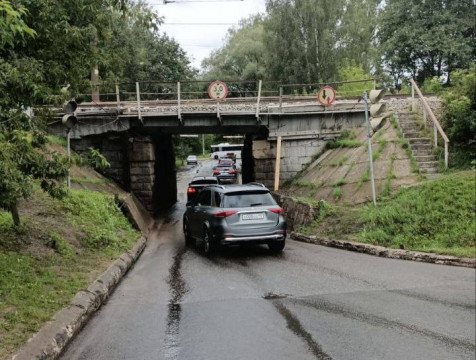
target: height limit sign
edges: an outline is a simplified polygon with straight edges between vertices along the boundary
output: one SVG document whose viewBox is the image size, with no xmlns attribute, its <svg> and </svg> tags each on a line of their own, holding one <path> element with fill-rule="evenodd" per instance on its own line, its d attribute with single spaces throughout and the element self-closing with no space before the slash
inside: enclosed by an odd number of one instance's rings
<svg viewBox="0 0 476 360">
<path fill-rule="evenodd" d="M 224 82 L 220 81 L 216 81 L 211 83 L 210 84 L 208 89 L 209 97 L 212 99 L 217 101 L 221 101 L 227 98 L 228 92 L 227 86 Z"/>
<path fill-rule="evenodd" d="M 336 98 L 336 93 L 335 89 L 329 86 L 325 86 L 321 88 L 320 89 L 318 93 L 318 100 L 323 106 L 327 106 L 331 105 L 335 102 Z"/>
</svg>

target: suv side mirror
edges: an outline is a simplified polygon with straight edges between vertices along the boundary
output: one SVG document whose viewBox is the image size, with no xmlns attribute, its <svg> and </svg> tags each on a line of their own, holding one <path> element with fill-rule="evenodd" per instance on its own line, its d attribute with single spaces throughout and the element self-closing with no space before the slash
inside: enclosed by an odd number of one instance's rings
<svg viewBox="0 0 476 360">
<path fill-rule="evenodd" d="M 186 207 L 194 207 L 195 205 L 193 201 L 189 201 L 186 203 Z"/>
</svg>

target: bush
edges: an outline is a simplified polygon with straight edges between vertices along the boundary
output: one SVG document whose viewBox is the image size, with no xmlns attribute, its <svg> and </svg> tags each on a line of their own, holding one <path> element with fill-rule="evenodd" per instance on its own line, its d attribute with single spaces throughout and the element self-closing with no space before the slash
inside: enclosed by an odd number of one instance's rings
<svg viewBox="0 0 476 360">
<path fill-rule="evenodd" d="M 424 82 L 421 88 L 422 93 L 425 94 L 440 94 L 443 90 L 443 85 L 440 80 L 437 76 L 431 78 L 427 78 Z"/>
<path fill-rule="evenodd" d="M 471 142 L 476 140 L 475 136 L 476 132 L 476 65 L 473 65 L 470 69 L 454 71 L 452 74 L 453 78 L 453 86 L 446 91 L 442 97 L 442 120 L 445 131 L 450 139 L 450 145 L 457 147 L 469 147 Z"/>
</svg>

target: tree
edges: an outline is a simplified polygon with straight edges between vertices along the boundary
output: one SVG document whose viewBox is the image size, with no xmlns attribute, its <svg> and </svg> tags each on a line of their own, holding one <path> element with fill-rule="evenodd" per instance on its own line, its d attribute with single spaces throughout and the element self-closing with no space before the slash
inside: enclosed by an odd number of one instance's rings
<svg viewBox="0 0 476 360">
<path fill-rule="evenodd" d="M 22 197 L 27 198 L 31 193 L 33 180 L 38 179 L 43 190 L 53 196 L 60 197 L 66 193 L 57 181 L 63 179 L 67 174 L 67 159 L 57 154 L 46 154 L 44 146 L 46 138 L 42 130 L 43 122 L 32 120 L 25 110 L 29 100 L 42 88 L 34 83 L 38 80 L 36 73 L 37 65 L 34 61 L 31 65 L 27 59 L 19 59 L 13 56 L 9 62 L 0 57 L 0 174 L 0 208 L 10 211 L 15 225 L 20 225 L 20 219 L 17 206 L 18 199 Z M 1 26 L 2 30 L 1 35 L 0 53 L 8 52 L 15 46 L 21 43 L 28 37 L 33 37 L 36 33 L 24 23 L 22 18 L 27 13 L 23 7 L 15 8 L 8 2 L 0 1 Z"/>
<path fill-rule="evenodd" d="M 340 23 L 337 30 L 337 46 L 339 50 L 340 64 L 354 63 L 357 67 L 361 66 L 366 73 L 370 73 L 371 70 L 376 70 L 377 53 L 374 41 L 378 16 L 378 7 L 382 0 L 345 0 L 343 12 Z"/>
<path fill-rule="evenodd" d="M 404 73 L 408 73 L 420 82 L 429 77 L 446 75 L 448 85 L 451 78 L 451 71 L 458 68 L 465 68 L 475 59 L 476 51 L 474 47 L 475 33 L 474 13 L 476 9 L 473 0 L 429 0 L 425 1 L 415 0 L 387 0 L 386 5 L 379 18 L 378 38 L 380 45 L 384 66 L 392 71 L 397 79 Z"/>
<path fill-rule="evenodd" d="M 127 0 L 17 0 L 13 2 L 0 0 L 0 174 L 0 207 L 11 211 L 15 224 L 20 224 L 17 207 L 18 199 L 30 196 L 33 183 L 39 182 L 43 190 L 56 197 L 60 197 L 66 194 L 62 181 L 67 173 L 69 163 L 67 159 L 58 154 L 48 152 L 46 146 L 46 124 L 49 114 L 36 108 L 31 111 L 36 105 L 50 103 L 61 105 L 63 101 L 89 90 L 91 69 L 97 65 L 100 71 L 100 79 L 113 81 L 149 79 L 154 76 L 167 80 L 174 80 L 195 75 L 183 51 L 173 40 L 159 34 L 160 16 L 142 3 L 132 4 Z M 66 84 L 70 87 L 66 93 L 62 89 Z M 120 52 L 126 46 L 126 52 Z"/>
<path fill-rule="evenodd" d="M 338 22 L 342 15 L 344 0 L 268 0 L 267 5 L 268 18 L 265 23 L 265 42 L 269 59 L 269 69 L 271 77 L 289 83 L 308 83 L 323 82 L 333 80 L 336 76 L 338 64 L 338 52 L 336 48 Z"/>
<path fill-rule="evenodd" d="M 264 32 L 263 19 L 258 15 L 240 21 L 239 27 L 229 30 L 224 46 L 220 49 L 213 52 L 211 56 L 203 61 L 202 66 L 206 74 L 205 77 L 210 80 L 215 80 L 219 79 L 224 80 L 257 80 L 266 78 L 265 50 L 264 41 Z"/>
</svg>

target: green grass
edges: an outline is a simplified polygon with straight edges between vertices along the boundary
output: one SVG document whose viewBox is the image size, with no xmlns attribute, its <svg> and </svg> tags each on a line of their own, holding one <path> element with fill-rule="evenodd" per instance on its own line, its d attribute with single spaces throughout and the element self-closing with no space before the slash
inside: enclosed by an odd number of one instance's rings
<svg viewBox="0 0 476 360">
<path fill-rule="evenodd" d="M 383 189 L 381 195 L 382 197 L 389 196 L 391 193 L 391 180 L 392 180 L 396 178 L 396 176 L 393 171 L 393 166 L 394 162 L 396 159 L 396 155 L 392 154 L 388 172 L 386 178 Z"/>
<path fill-rule="evenodd" d="M 132 247 L 139 235 L 123 215 L 115 203 L 113 196 L 85 190 L 73 190 L 70 195 L 62 201 L 52 199 L 36 189 L 32 199 L 28 201 L 27 208 L 20 207 L 22 226 L 18 228 L 14 227 L 10 214 L 0 210 L 0 359 L 9 358 L 13 351 L 23 343 L 59 310 L 70 301 L 76 292 L 84 288 L 98 275 L 108 267 L 111 261 Z"/>
<path fill-rule="evenodd" d="M 337 201 L 341 198 L 342 194 L 341 188 L 339 187 L 334 187 L 333 192 L 334 199 Z"/>
<path fill-rule="evenodd" d="M 369 181 L 370 179 L 370 167 L 368 167 L 362 174 L 360 180 L 359 178 L 359 182 L 357 184 L 357 189 L 360 189 L 364 183 Z"/>
<path fill-rule="evenodd" d="M 348 158 L 347 156 L 344 156 L 341 158 L 336 162 L 332 162 L 328 164 L 331 166 L 342 166 L 347 162 Z"/>
<path fill-rule="evenodd" d="M 367 206 L 361 211 L 366 224 L 357 237 L 358 241 L 398 248 L 402 245 L 407 249 L 447 254 L 459 256 L 475 256 L 475 245 L 476 237 L 474 230 L 476 225 L 474 212 L 475 196 L 475 183 L 474 172 L 470 171 L 453 174 L 412 187 L 402 189 L 390 197 L 378 203 L 378 207 Z"/>
<path fill-rule="evenodd" d="M 104 184 L 112 182 L 111 181 L 111 180 L 104 178 L 87 178 L 71 177 L 71 180 L 72 182 L 81 183 L 79 184 L 83 183 L 100 184 Z"/>
<path fill-rule="evenodd" d="M 65 147 L 67 146 L 67 142 L 66 138 L 53 135 L 49 135 L 48 134 L 47 139 L 48 144 L 55 145 L 57 145 Z"/>
<path fill-rule="evenodd" d="M 293 180 L 291 183 L 291 185 L 297 186 L 300 187 L 307 187 L 313 189 L 318 189 L 320 186 L 321 185 L 310 182 L 301 181 L 297 180 Z"/>
<path fill-rule="evenodd" d="M 428 180 L 419 185 L 407 188 L 402 188 L 396 192 L 380 198 L 375 208 L 372 204 L 352 207 L 333 206 L 331 211 L 327 211 L 320 219 L 298 230 L 311 234 L 316 234 L 341 239 L 346 239 L 394 248 L 403 247 L 408 250 L 420 251 L 466 257 L 476 257 L 476 236 L 474 230 L 476 226 L 476 221 L 474 204 L 476 200 L 475 191 L 476 183 L 474 171 L 461 171 L 445 175 L 435 180 Z M 389 170 L 387 179 L 391 179 L 393 171 Z"/>
<path fill-rule="evenodd" d="M 362 142 L 356 140 L 348 139 L 336 139 L 338 140 L 329 141 L 326 145 L 327 149 L 344 148 L 354 148 L 362 146 Z"/>
<path fill-rule="evenodd" d="M 344 178 L 340 178 L 336 180 L 333 184 L 334 188 L 335 187 L 341 186 L 346 184 L 346 180 Z"/>
<path fill-rule="evenodd" d="M 378 140 L 379 142 L 379 146 L 377 150 L 372 154 L 372 158 L 374 162 L 380 157 L 387 144 L 387 140 L 383 138 L 382 138 Z"/>
</svg>

